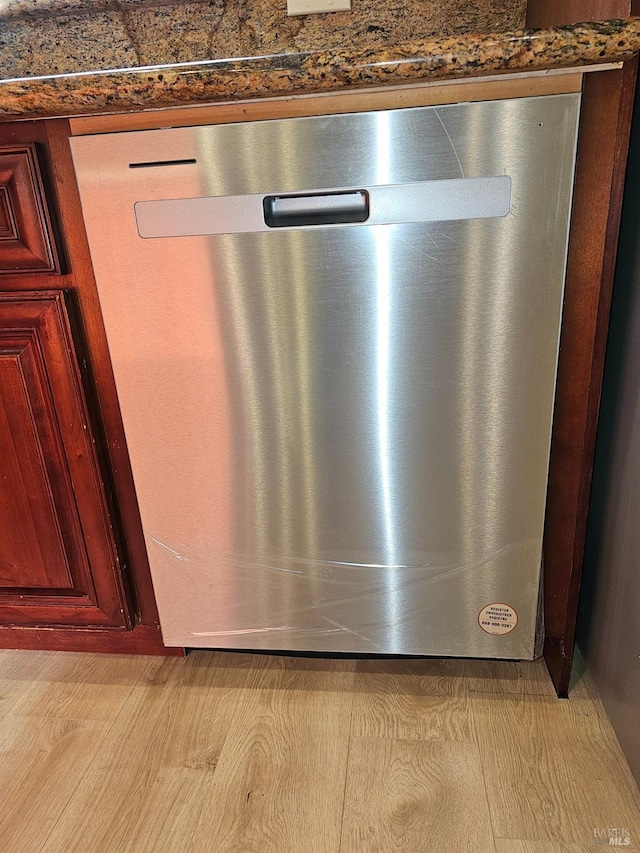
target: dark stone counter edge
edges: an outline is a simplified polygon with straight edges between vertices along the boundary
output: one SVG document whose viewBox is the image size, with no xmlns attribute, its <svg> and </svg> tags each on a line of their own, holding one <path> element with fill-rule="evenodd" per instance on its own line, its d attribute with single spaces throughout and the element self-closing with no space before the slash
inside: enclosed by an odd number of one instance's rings
<svg viewBox="0 0 640 853">
<path fill-rule="evenodd" d="M 386 49 L 356 50 L 343 49 L 155 66 L 144 68 L 112 69 L 0 81 L 0 118 L 4 120 L 103 113 L 275 96 L 317 93 L 364 87 L 461 78 L 493 74 L 569 68 L 628 60 L 640 51 L 640 17 L 629 19 L 571 25 L 547 29 L 417 40 Z"/>
</svg>

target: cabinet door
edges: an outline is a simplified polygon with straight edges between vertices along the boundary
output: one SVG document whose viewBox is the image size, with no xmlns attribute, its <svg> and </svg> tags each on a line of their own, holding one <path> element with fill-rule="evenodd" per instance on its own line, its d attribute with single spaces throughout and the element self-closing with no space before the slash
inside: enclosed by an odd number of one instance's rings
<svg viewBox="0 0 640 853">
<path fill-rule="evenodd" d="M 18 146 L 0 146 L 0 274 L 48 272 L 59 272 L 60 267 L 35 145 L 33 144 Z"/>
<path fill-rule="evenodd" d="M 130 626 L 105 499 L 64 300 L 61 290 L 0 294 L 0 624 L 9 625 Z"/>
</svg>

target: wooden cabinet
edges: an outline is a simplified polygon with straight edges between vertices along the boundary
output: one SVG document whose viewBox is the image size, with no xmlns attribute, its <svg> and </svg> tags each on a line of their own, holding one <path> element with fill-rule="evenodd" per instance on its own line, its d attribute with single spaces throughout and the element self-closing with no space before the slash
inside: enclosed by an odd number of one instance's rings
<svg viewBox="0 0 640 853">
<path fill-rule="evenodd" d="M 163 648 L 100 311 L 68 147 L 68 123 L 53 121 L 0 125 L 0 647 L 155 653 L 181 653 Z"/>
<path fill-rule="evenodd" d="M 62 291 L 0 293 L 0 481 L 0 622 L 6 625 L 84 625 L 129 626 L 130 622 L 120 578 L 118 560 L 110 528 L 95 451 Z"/>
<path fill-rule="evenodd" d="M 71 283 L 62 273 L 50 206 L 41 171 L 37 142 L 17 140 L 0 148 L 0 626 L 96 626 L 130 628 L 131 618 L 110 519 L 66 303 L 64 286 Z M 51 275 L 60 288 L 39 289 L 50 286 Z M 12 290 L 3 291 L 5 282 Z"/>
<path fill-rule="evenodd" d="M 0 146 L 0 274 L 59 271 L 58 259 L 48 207 L 44 193 L 35 144 L 18 146 Z"/>
</svg>

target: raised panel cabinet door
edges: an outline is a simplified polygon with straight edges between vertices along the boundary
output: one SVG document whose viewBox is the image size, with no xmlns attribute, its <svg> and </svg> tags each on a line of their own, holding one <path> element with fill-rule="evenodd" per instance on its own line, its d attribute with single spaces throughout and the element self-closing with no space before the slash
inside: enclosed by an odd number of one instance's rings
<svg viewBox="0 0 640 853">
<path fill-rule="evenodd" d="M 47 272 L 60 272 L 59 262 L 35 144 L 16 146 L 0 146 L 0 274 Z"/>
<path fill-rule="evenodd" d="M 93 626 L 129 628 L 130 621 L 96 453 L 83 392 L 63 293 L 59 291 L 0 293 L 0 624 L 28 626 Z"/>
</svg>

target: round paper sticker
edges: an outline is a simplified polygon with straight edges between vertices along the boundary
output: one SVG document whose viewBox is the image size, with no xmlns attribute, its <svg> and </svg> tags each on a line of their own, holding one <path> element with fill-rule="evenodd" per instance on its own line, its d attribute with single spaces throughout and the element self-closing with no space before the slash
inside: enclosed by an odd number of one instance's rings
<svg viewBox="0 0 640 853">
<path fill-rule="evenodd" d="M 486 632 L 493 635 L 504 635 L 513 631 L 517 624 L 518 620 L 518 616 L 515 610 L 507 604 L 501 603 L 493 603 L 484 607 L 479 613 L 478 620 L 480 627 Z"/>
</svg>

